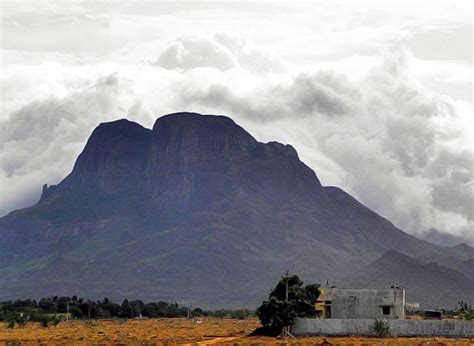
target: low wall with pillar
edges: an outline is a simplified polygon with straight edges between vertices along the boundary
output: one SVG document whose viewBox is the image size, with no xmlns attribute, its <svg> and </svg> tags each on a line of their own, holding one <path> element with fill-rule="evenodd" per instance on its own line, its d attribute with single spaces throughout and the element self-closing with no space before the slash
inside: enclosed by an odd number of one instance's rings
<svg viewBox="0 0 474 346">
<path fill-rule="evenodd" d="M 457 338 L 474 338 L 474 321 L 448 320 L 386 320 L 390 326 L 390 335 L 394 337 L 440 336 Z M 292 333 L 299 336 L 314 336 L 318 335 L 331 336 L 347 336 L 354 335 L 375 336 L 372 327 L 375 321 L 374 319 L 308 319 L 304 318 L 302 319 L 297 319 L 292 329 Z"/>
</svg>

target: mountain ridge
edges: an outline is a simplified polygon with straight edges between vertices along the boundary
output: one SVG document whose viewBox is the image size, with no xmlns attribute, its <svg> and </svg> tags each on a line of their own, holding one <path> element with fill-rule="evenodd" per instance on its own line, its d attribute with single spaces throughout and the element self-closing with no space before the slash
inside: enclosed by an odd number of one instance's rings
<svg viewBox="0 0 474 346">
<path fill-rule="evenodd" d="M 458 301 L 463 301 L 470 302 L 474 301 L 474 279 L 468 275 L 454 269 L 441 265 L 436 262 L 431 262 L 425 263 L 412 257 L 402 254 L 394 250 L 390 250 L 376 260 L 346 279 L 344 284 L 348 286 L 355 287 L 365 284 L 372 288 L 379 288 L 388 287 L 394 284 L 405 288 L 407 293 L 407 300 L 411 302 L 417 302 L 421 304 L 421 307 L 427 307 L 438 308 L 448 306 L 456 306 Z M 429 299 L 430 296 L 438 296 L 436 304 Z M 425 282 L 425 286 L 420 287 L 419 282 Z"/>
<path fill-rule="evenodd" d="M 343 277 L 362 269 L 388 251 L 395 250 L 408 255 L 415 253 L 420 261 L 433 259 L 455 270 L 462 268 L 472 259 L 469 249 L 437 246 L 408 235 L 339 188 L 322 186 L 315 172 L 301 161 L 294 147 L 274 142 L 260 143 L 228 117 L 186 112 L 170 114 L 157 119 L 152 130 L 124 119 L 99 125 L 92 133 L 69 175 L 58 184 L 45 188 L 38 205 L 11 213 L 0 220 L 0 235 L 4 240 L 0 247 L 0 274 L 8 274 L 7 279 L 0 277 L 0 295 L 13 297 L 31 292 L 31 280 L 35 281 L 35 292 L 51 295 L 52 290 L 69 294 L 75 290 L 84 297 L 89 291 L 100 298 L 101 291 L 112 298 L 131 296 L 174 300 L 197 299 L 205 306 L 232 306 L 256 304 L 266 293 L 269 287 L 289 268 L 311 281 L 323 282 L 325 278 Z M 58 273 L 75 266 L 88 268 L 88 281 L 75 284 Z M 111 283 L 110 271 L 116 279 Z M 187 287 L 193 287 L 192 294 Z"/>
</svg>

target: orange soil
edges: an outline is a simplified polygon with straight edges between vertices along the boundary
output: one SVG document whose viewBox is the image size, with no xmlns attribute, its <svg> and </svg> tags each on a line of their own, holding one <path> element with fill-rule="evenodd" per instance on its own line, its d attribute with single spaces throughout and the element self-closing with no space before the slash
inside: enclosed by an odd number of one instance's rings
<svg viewBox="0 0 474 346">
<path fill-rule="evenodd" d="M 319 345 L 326 340 L 330 345 L 351 346 L 395 345 L 406 346 L 416 345 L 431 346 L 469 346 L 474 346 L 474 340 L 462 339 L 428 338 L 391 338 L 383 339 L 358 337 L 344 338 L 324 338 L 320 337 L 304 338 L 298 338 L 294 340 L 282 340 L 266 337 L 247 337 L 249 333 L 259 326 L 257 319 L 240 320 L 208 318 L 195 321 L 184 319 L 164 319 L 117 321 L 99 321 L 90 323 L 82 321 L 62 322 L 56 327 L 43 328 L 38 324 L 29 324 L 22 328 L 17 326 L 13 329 L 8 329 L 6 324 L 0 322 L 0 345 L 30 345 L 35 344 L 52 345 L 139 345 L 172 345 L 176 344 L 197 345 L 215 344 L 238 345 L 302 345 Z"/>
</svg>

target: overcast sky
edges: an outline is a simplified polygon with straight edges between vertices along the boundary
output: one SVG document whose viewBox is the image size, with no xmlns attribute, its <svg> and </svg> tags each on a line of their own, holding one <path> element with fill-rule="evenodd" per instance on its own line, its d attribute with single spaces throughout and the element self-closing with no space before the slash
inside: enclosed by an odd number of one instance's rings
<svg viewBox="0 0 474 346">
<path fill-rule="evenodd" d="M 98 123 L 126 117 L 150 128 L 156 118 L 167 113 L 185 110 L 230 116 L 261 141 L 275 140 L 293 145 L 304 162 L 314 169 L 323 185 L 338 185 L 407 232 L 449 243 L 460 238 L 474 245 L 473 121 L 472 76 L 472 1 L 327 1 L 298 4 L 294 2 L 217 2 L 59 1 L 17 1 L 1 1 L 0 201 L 0 215 L 37 203 L 43 183 L 55 184 L 68 174 L 92 130 Z"/>
</svg>

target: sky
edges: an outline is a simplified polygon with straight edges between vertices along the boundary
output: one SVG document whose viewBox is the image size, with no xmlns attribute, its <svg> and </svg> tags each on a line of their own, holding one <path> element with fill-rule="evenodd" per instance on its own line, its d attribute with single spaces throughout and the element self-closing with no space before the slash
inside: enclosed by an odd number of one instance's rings
<svg viewBox="0 0 474 346">
<path fill-rule="evenodd" d="M 474 245 L 474 127 L 472 39 L 472 1 L 420 1 L 412 0 L 279 2 L 257 1 L 222 2 L 106 1 L 0 1 L 1 22 L 0 89 L 0 215 L 35 204 L 39 199 L 42 183 L 56 184 L 70 172 L 90 133 L 101 122 L 127 118 L 150 128 L 158 116 L 183 110 L 230 116 L 260 141 L 277 141 L 294 146 L 303 162 L 315 170 L 323 185 L 339 186 L 408 233 L 446 245 L 462 241 Z"/>
</svg>

